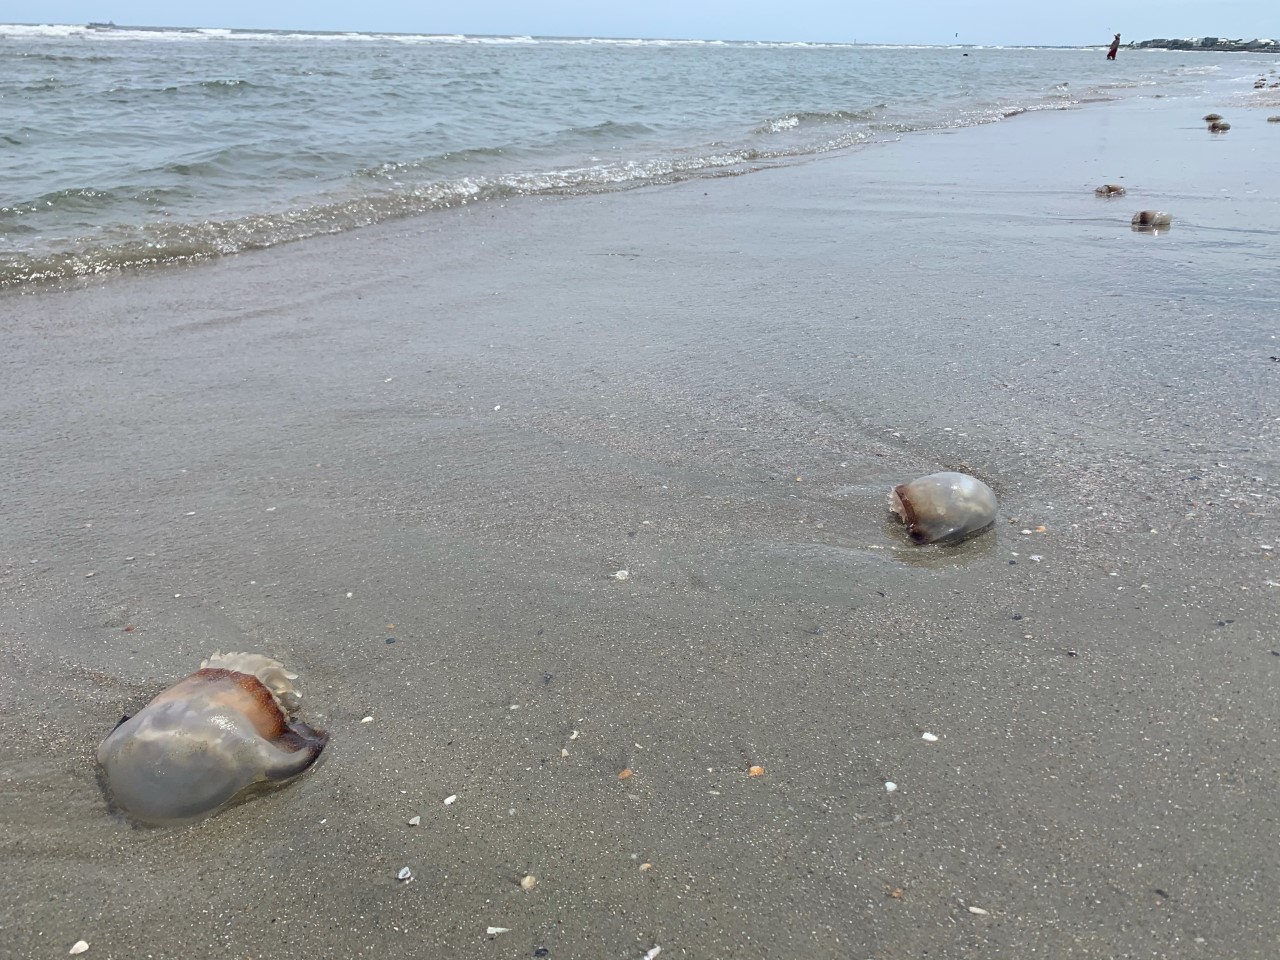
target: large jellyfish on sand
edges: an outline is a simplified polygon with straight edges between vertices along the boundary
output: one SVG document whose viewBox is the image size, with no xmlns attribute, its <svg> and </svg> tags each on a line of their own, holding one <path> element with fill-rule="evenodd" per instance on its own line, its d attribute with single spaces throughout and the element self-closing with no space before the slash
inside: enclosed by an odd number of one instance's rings
<svg viewBox="0 0 1280 960">
<path fill-rule="evenodd" d="M 908 534 L 918 543 L 955 543 L 981 533 L 992 525 L 996 518 L 996 498 L 990 486 L 975 478 L 959 472 L 939 472 L 894 487 L 889 496 L 890 509 L 899 516 L 906 525 Z"/>
<path fill-rule="evenodd" d="M 216 811 L 251 788 L 285 783 L 305 771 L 318 759 L 328 740 L 328 734 L 291 717 L 300 695 L 293 683 L 298 675 L 287 672 L 281 663 L 255 653 L 217 653 L 201 663 L 201 669 L 162 691 L 133 717 L 124 718 L 98 748 L 97 756 L 111 800 L 129 817 L 148 824 L 172 824 L 196 819 Z"/>
</svg>

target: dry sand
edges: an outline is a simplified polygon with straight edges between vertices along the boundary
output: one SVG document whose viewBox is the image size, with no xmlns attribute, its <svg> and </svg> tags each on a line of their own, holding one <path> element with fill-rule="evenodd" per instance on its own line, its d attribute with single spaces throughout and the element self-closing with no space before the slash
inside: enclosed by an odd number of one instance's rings
<svg viewBox="0 0 1280 960">
<path fill-rule="evenodd" d="M 94 957 L 424 957 L 665 958 L 1276 957 L 1280 798 L 1277 471 L 1280 128 L 1236 106 L 1229 135 L 1211 138 L 1197 118 L 1219 104 L 1145 102 L 1038 115 L 747 176 L 601 197 L 485 205 L 231 259 L 0 300 L 0 619 L 1 955 L 57 958 L 83 937 Z M 297 783 L 185 829 L 136 829 L 110 814 L 95 778 L 93 750 L 117 720 L 220 646 L 277 655 L 302 674 L 305 717 L 333 734 L 325 761 Z M 1001 497 L 996 531 L 956 549 L 912 548 L 884 504 L 893 483 L 943 468 L 970 469 Z M 1163 237 L 1132 233 L 1128 218 L 1143 207 L 1170 210 L 1175 226 Z M 1102 182 L 1125 183 L 1126 199 L 1094 198 Z"/>
</svg>

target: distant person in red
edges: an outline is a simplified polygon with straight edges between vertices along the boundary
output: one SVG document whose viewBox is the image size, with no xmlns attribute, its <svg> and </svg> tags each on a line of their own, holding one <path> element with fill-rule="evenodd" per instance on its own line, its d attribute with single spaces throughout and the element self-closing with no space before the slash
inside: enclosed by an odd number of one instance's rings
<svg viewBox="0 0 1280 960">
<path fill-rule="evenodd" d="M 1107 53 L 1107 60 L 1115 60 L 1117 55 L 1118 49 L 1120 45 L 1120 40 L 1121 34 L 1116 33 Z"/>
</svg>

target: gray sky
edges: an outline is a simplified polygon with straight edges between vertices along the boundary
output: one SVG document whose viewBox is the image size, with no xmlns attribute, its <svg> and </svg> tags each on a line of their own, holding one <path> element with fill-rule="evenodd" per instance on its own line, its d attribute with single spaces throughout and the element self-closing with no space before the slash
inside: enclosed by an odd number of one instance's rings
<svg viewBox="0 0 1280 960">
<path fill-rule="evenodd" d="M 1280 0 L 1080 0 L 1070 3 L 1035 0 L 898 0 L 873 3 L 854 0 L 789 0 L 769 3 L 746 0 L 647 0 L 615 4 L 600 0 L 449 0 L 445 2 L 390 0 L 188 0 L 180 5 L 169 0 L 3 0 L 0 4 L 0 23 L 80 23 L 111 20 L 117 24 L 440 33 L 793 40 L 845 42 L 932 43 L 962 43 L 1075 45 L 1106 42 L 1119 30 L 1126 41 L 1160 37 L 1215 36 L 1230 38 L 1280 37 Z"/>
</svg>

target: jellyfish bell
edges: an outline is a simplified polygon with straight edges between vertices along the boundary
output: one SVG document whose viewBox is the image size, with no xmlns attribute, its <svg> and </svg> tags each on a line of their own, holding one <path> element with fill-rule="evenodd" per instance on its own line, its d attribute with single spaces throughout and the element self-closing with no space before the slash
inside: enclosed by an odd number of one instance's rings
<svg viewBox="0 0 1280 960">
<path fill-rule="evenodd" d="M 990 487 L 980 480 L 966 474 L 955 472 L 939 472 L 894 487 L 889 496 L 889 507 L 906 525 L 909 536 L 917 543 L 957 543 L 983 532 L 992 526 L 996 518 L 996 498 Z"/>
<path fill-rule="evenodd" d="M 1126 190 L 1123 186 L 1114 184 L 1105 184 L 1094 189 L 1095 194 L 1101 197 L 1111 198 L 1112 197 L 1121 197 L 1125 195 Z"/>
<path fill-rule="evenodd" d="M 112 803 L 132 819 L 154 825 L 176 824 L 206 816 L 257 788 L 285 784 L 316 763 L 328 740 L 328 734 L 292 717 L 301 696 L 292 682 L 298 678 L 276 661 L 257 654 L 217 653 L 201 663 L 201 669 L 162 691 L 133 717 L 124 718 L 99 746 L 96 756 Z"/>
<path fill-rule="evenodd" d="M 1132 229 L 1140 232 L 1161 233 L 1166 231 L 1171 225 L 1171 215 L 1166 212 L 1147 210 L 1134 213 L 1131 222 Z"/>
</svg>

